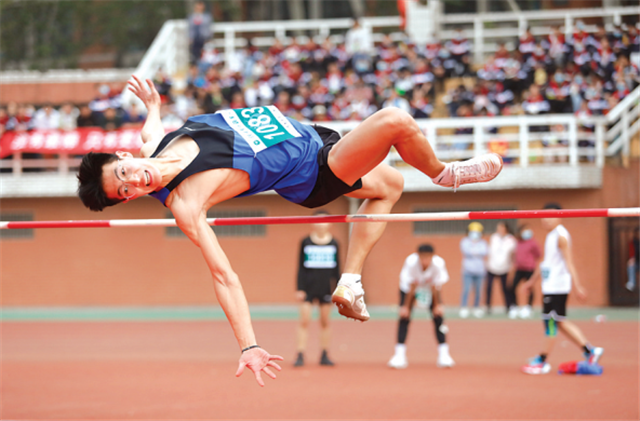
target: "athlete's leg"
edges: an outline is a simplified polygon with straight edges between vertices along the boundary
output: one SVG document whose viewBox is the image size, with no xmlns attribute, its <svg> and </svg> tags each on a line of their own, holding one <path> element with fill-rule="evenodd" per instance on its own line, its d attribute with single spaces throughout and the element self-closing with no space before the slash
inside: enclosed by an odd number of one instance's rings
<svg viewBox="0 0 640 421">
<path fill-rule="evenodd" d="M 320 342 L 322 350 L 322 356 L 321 354 L 320 364 L 324 366 L 332 366 L 335 364 L 328 358 L 328 350 L 330 343 L 331 336 L 330 323 L 329 321 L 332 307 L 331 303 L 325 303 L 321 302 L 319 306 L 320 308 L 320 319 L 321 331 Z"/>
<path fill-rule="evenodd" d="M 332 308 L 331 303 L 320 303 L 320 319 L 321 333 L 320 342 L 322 350 L 328 350 L 330 343 L 331 337 L 330 320 L 330 316 Z"/>
<path fill-rule="evenodd" d="M 588 343 L 587 339 L 581 330 L 573 323 L 567 320 L 564 320 L 558 324 L 559 329 L 572 340 L 575 344 L 581 348 L 585 347 Z"/>
<path fill-rule="evenodd" d="M 388 108 L 377 112 L 364 121 L 333 146 L 328 156 L 328 164 L 335 175 L 347 184 L 351 185 L 378 166 L 386 157 L 392 146 L 396 148 L 403 160 L 433 179 L 444 170 L 445 164 L 438 160 L 429 143 L 412 117 L 407 113 L 396 108 Z"/>
<path fill-rule="evenodd" d="M 363 188 L 348 194 L 349 197 L 365 199 L 358 210 L 359 214 L 376 214 L 389 213 L 401 195 L 404 181 L 400 173 L 386 164 L 381 164 L 362 177 Z M 347 258 L 343 269 L 344 273 L 361 274 L 364 261 L 375 244 L 383 234 L 386 224 L 381 222 L 354 223 L 349 240 Z"/>
<path fill-rule="evenodd" d="M 304 352 L 306 348 L 308 337 L 308 328 L 311 316 L 312 303 L 305 301 L 300 306 L 300 314 L 297 338 L 297 352 Z"/>
</svg>

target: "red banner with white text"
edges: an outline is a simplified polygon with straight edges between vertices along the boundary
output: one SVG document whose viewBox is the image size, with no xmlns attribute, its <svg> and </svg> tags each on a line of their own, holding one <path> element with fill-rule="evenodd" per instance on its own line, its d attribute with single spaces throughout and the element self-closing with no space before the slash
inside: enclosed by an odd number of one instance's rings
<svg viewBox="0 0 640 421">
<path fill-rule="evenodd" d="M 89 128 L 79 128 L 73 131 L 49 130 L 44 131 L 38 130 L 26 132 L 5 132 L 0 139 L 0 158 L 4 158 L 17 152 L 23 152 L 49 154 L 85 154 L 92 151 L 112 153 L 116 151 L 128 151 L 136 154 L 142 146 L 140 134 L 141 129 L 121 129 L 113 131 L 105 131 L 100 128 L 91 127 Z"/>
</svg>

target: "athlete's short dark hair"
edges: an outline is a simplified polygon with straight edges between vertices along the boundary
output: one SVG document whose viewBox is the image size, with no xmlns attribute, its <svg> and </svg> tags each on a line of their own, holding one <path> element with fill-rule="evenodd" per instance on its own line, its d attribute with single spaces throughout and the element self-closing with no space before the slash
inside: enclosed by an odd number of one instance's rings
<svg viewBox="0 0 640 421">
<path fill-rule="evenodd" d="M 103 187 L 103 167 L 112 162 L 118 160 L 117 154 L 90 152 L 83 157 L 77 178 L 79 182 L 78 195 L 85 206 L 93 211 L 102 211 L 105 207 L 115 205 L 123 201 L 119 199 L 111 199 L 107 197 Z"/>
<path fill-rule="evenodd" d="M 543 209 L 554 209 L 559 210 L 563 209 L 561 205 L 559 203 L 555 202 L 549 202 L 544 205 Z"/>
<path fill-rule="evenodd" d="M 430 244 L 421 244 L 418 248 L 418 253 L 421 254 L 430 253 L 434 253 L 434 249 L 432 245 Z"/>
</svg>

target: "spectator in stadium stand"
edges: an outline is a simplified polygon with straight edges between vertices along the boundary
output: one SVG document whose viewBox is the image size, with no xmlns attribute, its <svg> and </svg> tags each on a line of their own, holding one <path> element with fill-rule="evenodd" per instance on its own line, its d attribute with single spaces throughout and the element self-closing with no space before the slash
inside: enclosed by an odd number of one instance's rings
<svg viewBox="0 0 640 421">
<path fill-rule="evenodd" d="M 522 61 L 525 63 L 529 61 L 534 52 L 536 46 L 536 42 L 534 37 L 531 32 L 529 27 L 527 27 L 524 32 L 519 38 L 518 49 L 522 56 Z"/>
<path fill-rule="evenodd" d="M 347 32 L 345 36 L 345 47 L 346 51 L 351 57 L 351 67 L 359 74 L 368 73 L 371 69 L 371 55 L 373 51 L 373 43 L 370 29 L 362 26 L 359 19 L 354 19 L 352 27 Z"/>
<path fill-rule="evenodd" d="M 94 114 L 90 108 L 88 104 L 81 104 L 79 114 L 76 121 L 76 127 L 93 127 L 98 126 Z"/>
<path fill-rule="evenodd" d="M 445 44 L 446 48 L 451 55 L 452 60 L 455 62 L 451 70 L 451 77 L 459 77 L 471 75 L 469 64 L 470 64 L 470 45 L 464 34 L 462 28 L 457 28 L 454 37 Z"/>
<path fill-rule="evenodd" d="M 557 68 L 545 91 L 545 95 L 550 105 L 550 113 L 564 113 L 572 111 L 571 107 L 570 90 L 570 82 L 567 77 L 562 68 Z"/>
<path fill-rule="evenodd" d="M 614 64 L 616 60 L 616 56 L 609 42 L 605 36 L 600 40 L 599 47 L 594 52 L 592 56 L 592 69 L 597 75 L 606 80 L 610 80 L 614 70 Z"/>
<path fill-rule="evenodd" d="M 323 105 L 315 105 L 312 110 L 313 114 L 312 122 L 324 122 L 331 121 L 330 117 L 327 114 L 327 110 L 325 106 Z"/>
<path fill-rule="evenodd" d="M 6 114 L 4 121 L 2 122 L 4 131 L 14 131 L 18 123 L 17 115 L 18 113 L 18 103 L 12 101 L 7 104 L 7 106 L 5 110 Z"/>
<path fill-rule="evenodd" d="M 122 125 L 122 118 L 117 112 L 114 108 L 107 108 L 102 114 L 98 122 L 99 126 L 106 131 L 113 131 L 119 129 Z"/>
<path fill-rule="evenodd" d="M 498 108 L 501 115 L 510 115 L 510 107 L 513 105 L 515 97 L 513 92 L 509 89 L 505 89 L 504 83 L 500 82 L 496 82 L 492 84 L 492 88 L 488 95 L 489 100 Z"/>
<path fill-rule="evenodd" d="M 408 113 L 411 113 L 411 107 L 409 103 L 406 99 L 399 95 L 397 89 L 389 89 L 389 97 L 382 103 L 382 108 L 386 108 L 393 107 L 398 108 Z"/>
<path fill-rule="evenodd" d="M 74 131 L 77 127 L 77 120 L 80 114 L 79 109 L 69 102 L 64 102 L 59 111 L 59 120 L 60 118 L 59 127 L 60 129 L 66 131 Z"/>
<path fill-rule="evenodd" d="M 556 67 L 563 67 L 566 62 L 566 57 L 569 51 L 569 49 L 565 42 L 565 38 L 564 34 L 560 31 L 560 27 L 554 26 L 551 31 L 546 40 L 545 48 L 548 52 L 550 59 L 552 60 Z"/>
<path fill-rule="evenodd" d="M 595 85 L 595 87 L 590 87 L 591 94 L 588 103 L 588 107 L 592 114 L 593 115 L 606 115 L 610 108 L 609 102 L 603 97 L 602 90 L 601 86 Z"/>
<path fill-rule="evenodd" d="M 58 111 L 49 103 L 45 103 L 42 108 L 38 109 L 35 113 L 33 117 L 33 128 L 36 130 L 51 130 L 60 128 L 60 116 Z"/>
<path fill-rule="evenodd" d="M 192 63 L 197 63 L 201 56 L 203 47 L 205 43 L 211 36 L 211 29 L 213 22 L 213 18 L 206 10 L 204 1 L 197 1 L 194 6 L 193 13 L 189 16 L 188 25 L 188 33 L 190 46 L 191 60 Z"/>
<path fill-rule="evenodd" d="M 567 137 L 567 131 L 564 125 L 560 124 L 553 124 L 551 127 L 549 132 L 543 136 L 542 144 L 544 148 L 550 149 L 551 154 L 546 154 L 544 157 L 544 163 L 557 162 L 565 163 L 569 160 L 566 151 L 569 144 Z"/>
<path fill-rule="evenodd" d="M 343 74 L 340 70 L 336 61 L 331 61 L 327 66 L 327 72 L 325 78 L 327 88 L 329 92 L 334 95 L 341 91 L 344 87 Z"/>
<path fill-rule="evenodd" d="M 34 113 L 34 107 L 29 104 L 19 104 L 16 119 L 16 124 L 13 130 L 18 131 L 28 131 L 34 129 L 32 117 Z"/>
<path fill-rule="evenodd" d="M 585 100 L 580 103 L 579 109 L 574 114 L 578 119 L 578 135 L 579 133 L 578 147 L 583 148 L 595 148 L 595 141 L 586 139 L 580 139 L 580 134 L 587 133 L 593 133 L 595 128 L 595 127 L 592 123 L 592 114 L 588 107 L 588 104 Z M 587 157 L 580 157 L 580 161 L 585 160 L 588 162 L 593 162 L 595 159 L 594 153 L 590 153 Z"/>
<path fill-rule="evenodd" d="M 96 95 L 94 99 L 89 103 L 89 107 L 94 114 L 95 119 L 99 119 L 101 115 L 104 111 L 112 106 L 110 95 L 110 87 L 106 84 L 101 84 L 97 83 L 99 84 L 95 84 Z"/>
<path fill-rule="evenodd" d="M 137 103 L 131 103 L 128 109 L 124 113 L 122 120 L 122 126 L 126 128 L 133 128 L 142 127 L 143 124 L 146 118 L 146 116 L 140 113 L 136 104 Z"/>
<path fill-rule="evenodd" d="M 526 100 L 522 104 L 523 109 L 527 115 L 535 115 L 544 114 L 549 112 L 551 108 L 549 102 L 544 98 L 540 92 L 540 88 L 537 84 L 532 84 L 529 88 L 526 96 Z"/>
<path fill-rule="evenodd" d="M 429 97 L 425 95 L 424 90 L 420 88 L 415 88 L 412 93 L 412 99 L 410 103 L 411 109 L 411 114 L 414 118 L 418 119 L 425 118 L 429 118 L 433 112 L 434 107 L 429 101 Z"/>
</svg>

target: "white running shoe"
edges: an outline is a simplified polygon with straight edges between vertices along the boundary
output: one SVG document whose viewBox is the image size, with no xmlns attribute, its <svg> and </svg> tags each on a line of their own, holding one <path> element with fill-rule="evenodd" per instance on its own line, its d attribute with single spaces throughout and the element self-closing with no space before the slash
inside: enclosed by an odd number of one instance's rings
<svg viewBox="0 0 640 421">
<path fill-rule="evenodd" d="M 432 181 L 436 184 L 445 187 L 453 187 L 454 191 L 463 184 L 486 182 L 493 180 L 501 171 L 503 167 L 503 161 L 500 155 L 493 153 L 489 153 L 464 161 L 459 161 L 446 164 L 445 170 Z"/>
<path fill-rule="evenodd" d="M 484 310 L 480 308 L 475 308 L 473 312 L 475 318 L 480 318 L 484 317 Z"/>
<path fill-rule="evenodd" d="M 366 305 L 363 298 L 364 292 L 361 285 L 358 292 L 362 292 L 358 295 L 354 291 L 355 287 L 344 285 L 338 285 L 332 296 L 332 302 L 337 305 L 339 313 L 345 317 L 355 319 L 363 322 L 369 320 L 370 316 L 366 308 Z"/>
<path fill-rule="evenodd" d="M 387 364 L 390 367 L 396 369 L 404 369 L 408 367 L 408 363 L 407 359 L 405 355 L 395 354 L 389 361 Z"/>
<path fill-rule="evenodd" d="M 442 368 L 450 368 L 454 366 L 455 362 L 449 354 L 448 352 L 440 352 L 438 358 L 437 363 L 437 367 Z"/>
<path fill-rule="evenodd" d="M 532 311 L 531 307 L 527 305 L 520 308 L 519 313 L 519 317 L 523 319 L 528 319 L 532 317 Z"/>
<path fill-rule="evenodd" d="M 605 350 L 601 347 L 594 347 L 591 351 L 589 355 L 586 356 L 587 360 L 589 364 L 597 364 L 602 355 L 604 351 Z"/>
<path fill-rule="evenodd" d="M 518 308 L 513 306 L 509 309 L 508 314 L 509 319 L 516 319 L 518 316 Z"/>
<path fill-rule="evenodd" d="M 470 313 L 469 309 L 465 307 L 466 308 L 461 308 L 459 312 L 459 317 L 464 319 L 465 318 L 469 317 Z"/>
</svg>

